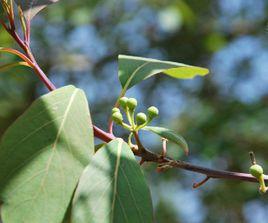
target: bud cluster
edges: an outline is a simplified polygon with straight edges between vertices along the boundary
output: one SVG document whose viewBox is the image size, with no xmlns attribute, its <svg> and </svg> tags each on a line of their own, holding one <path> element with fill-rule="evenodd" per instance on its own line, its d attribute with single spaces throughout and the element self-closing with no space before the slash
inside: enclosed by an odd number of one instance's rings
<svg viewBox="0 0 268 223">
<path fill-rule="evenodd" d="M 141 112 L 137 113 L 135 117 L 135 111 L 138 104 L 136 98 L 131 98 L 123 97 L 119 99 L 119 105 L 125 113 L 128 120 L 129 124 L 124 123 L 124 119 L 122 114 L 119 108 L 116 107 L 112 109 L 112 120 L 116 123 L 131 131 L 136 131 L 144 127 L 150 123 L 153 119 L 157 117 L 159 113 L 158 109 L 154 106 L 149 107 L 147 110 L 147 116 L 145 113 Z"/>
</svg>

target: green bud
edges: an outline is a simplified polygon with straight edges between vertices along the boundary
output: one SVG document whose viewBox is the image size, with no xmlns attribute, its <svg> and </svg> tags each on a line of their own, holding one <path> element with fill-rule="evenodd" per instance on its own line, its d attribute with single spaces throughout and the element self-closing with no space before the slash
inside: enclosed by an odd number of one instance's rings
<svg viewBox="0 0 268 223">
<path fill-rule="evenodd" d="M 263 173 L 263 168 L 259 165 L 256 164 L 251 166 L 249 171 L 251 175 L 257 178 L 258 179 L 260 178 Z"/>
<path fill-rule="evenodd" d="M 122 124 L 123 120 L 123 117 L 121 113 L 119 112 L 114 112 L 112 115 L 112 119 L 115 123 L 120 124 Z"/>
<path fill-rule="evenodd" d="M 150 119 L 152 119 L 158 116 L 159 112 L 159 110 L 154 106 L 152 106 L 147 109 L 148 113 L 149 120 Z"/>
<path fill-rule="evenodd" d="M 147 119 L 147 118 L 146 114 L 142 113 L 138 113 L 136 116 L 136 121 L 138 125 L 142 125 L 146 123 Z"/>
<path fill-rule="evenodd" d="M 120 109 L 115 107 L 112 109 L 112 114 L 116 112 L 119 112 L 120 114 Z"/>
<path fill-rule="evenodd" d="M 128 109 L 129 107 L 129 110 L 133 111 L 137 106 L 137 100 L 134 98 L 130 98 L 127 100 L 127 104 L 126 102 Z"/>
<path fill-rule="evenodd" d="M 119 103 L 122 108 L 125 109 L 126 109 L 127 105 L 128 98 L 127 97 L 123 97 L 119 99 Z"/>
</svg>

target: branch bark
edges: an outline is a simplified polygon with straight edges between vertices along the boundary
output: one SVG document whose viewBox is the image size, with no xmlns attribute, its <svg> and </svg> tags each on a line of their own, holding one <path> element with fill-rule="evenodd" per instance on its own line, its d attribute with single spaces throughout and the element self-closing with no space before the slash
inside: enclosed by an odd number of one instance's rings
<svg viewBox="0 0 268 223">
<path fill-rule="evenodd" d="M 146 162 L 151 162 L 159 164 L 163 166 L 182 169 L 189 171 L 198 173 L 203 174 L 212 179 L 212 178 L 217 179 L 224 179 L 237 180 L 249 182 L 258 182 L 257 179 L 250 174 L 246 173 L 227 171 L 221 170 L 217 170 L 204 167 L 192 164 L 191 163 L 173 159 L 168 157 L 164 157 L 161 155 L 152 152 L 145 149 L 146 150 L 142 150 L 142 152 L 138 151 L 134 152 L 135 155 L 140 157 Z M 115 138 L 116 137 L 112 135 L 108 133 L 107 133 L 95 126 L 94 127 L 94 135 L 105 142 L 109 142 Z M 268 183 L 268 176 L 266 175 L 265 174 L 265 179 Z"/>
</svg>

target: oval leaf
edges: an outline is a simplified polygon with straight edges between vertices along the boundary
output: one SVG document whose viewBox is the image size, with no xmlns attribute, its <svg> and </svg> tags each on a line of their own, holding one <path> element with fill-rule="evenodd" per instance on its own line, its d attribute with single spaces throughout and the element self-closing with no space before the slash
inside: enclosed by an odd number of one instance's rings
<svg viewBox="0 0 268 223">
<path fill-rule="evenodd" d="M 184 151 L 186 155 L 190 152 L 189 151 L 187 143 L 183 137 L 177 134 L 172 130 L 165 128 L 161 127 L 147 126 L 141 129 L 144 130 L 150 131 L 166 139 L 175 143 L 181 147 Z"/>
<path fill-rule="evenodd" d="M 153 222 L 152 212 L 152 204 L 149 190 L 141 170 L 129 146 L 121 139 L 115 139 L 98 151 L 92 158 L 90 163 L 85 170 L 81 178 L 74 197 L 73 208 L 72 215 L 73 213 L 72 222 L 75 223 L 97 223 L 101 222 L 110 223 L 149 223 Z"/>
<path fill-rule="evenodd" d="M 26 19 L 26 20 L 30 21 L 33 17 L 43 9 L 49 5 L 55 3 L 59 1 L 60 0 L 15 0 L 16 4 L 20 6 L 23 12 Z"/>
<path fill-rule="evenodd" d="M 83 169 L 88 164 L 90 156 L 94 153 L 93 133 L 87 101 L 84 92 L 72 86 L 68 86 L 63 88 L 56 90 L 36 100 L 24 114 L 7 130 L 2 139 L 0 146 L 0 199 L 2 203 L 1 209 L 3 222 L 8 223 L 28 222 L 33 223 L 61 223 Z"/>
<path fill-rule="evenodd" d="M 187 65 L 185 64 L 159 60 L 140 57 L 129 56 L 125 55 L 119 55 L 118 59 L 119 61 L 119 79 L 123 89 L 127 90 L 128 89 L 145 79 L 150 77 L 156 74 L 162 73 L 170 76 L 174 78 L 188 79 L 194 77 L 198 75 L 203 76 L 209 73 L 209 69 Z"/>
</svg>

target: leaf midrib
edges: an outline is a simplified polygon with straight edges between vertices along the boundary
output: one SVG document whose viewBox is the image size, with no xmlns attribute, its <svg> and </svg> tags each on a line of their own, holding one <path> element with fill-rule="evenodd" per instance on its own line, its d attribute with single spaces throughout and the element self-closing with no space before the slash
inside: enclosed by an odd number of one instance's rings
<svg viewBox="0 0 268 223">
<path fill-rule="evenodd" d="M 75 97 L 78 90 L 79 89 L 75 89 L 75 90 L 71 96 L 70 99 L 70 101 L 63 116 L 63 120 L 62 121 L 59 129 L 55 140 L 52 147 L 52 152 L 50 157 L 49 158 L 48 162 L 46 166 L 46 173 L 43 180 L 45 180 L 46 177 L 49 171 L 50 166 L 53 156 L 53 155 L 56 150 L 56 146 L 60 137 L 62 131 L 65 123 L 66 121 L 66 119 L 70 110 L 70 109 Z"/>
<path fill-rule="evenodd" d="M 44 184 L 48 173 L 49 171 L 51 162 L 53 158 L 53 156 L 56 151 L 56 146 L 60 137 L 62 131 L 67 118 L 68 114 L 73 103 L 76 95 L 78 91 L 78 89 L 75 89 L 70 98 L 70 100 L 68 104 L 65 113 L 64 111 L 63 119 L 62 121 L 54 142 L 52 147 L 52 151 L 47 163 L 46 167 L 45 171 L 46 170 L 45 174 L 41 182 L 39 189 L 35 194 L 32 199 L 31 202 L 30 206 L 32 206 L 35 199 L 37 198 L 41 188 L 44 188 Z M 23 217 L 23 222 L 25 222 L 25 217 Z"/>
<path fill-rule="evenodd" d="M 144 222 L 144 220 L 141 215 L 141 212 L 136 202 L 135 197 L 133 194 L 132 188 L 130 183 L 129 182 L 127 175 L 125 173 L 124 169 L 120 167 L 120 169 L 122 172 L 125 179 L 127 183 L 128 187 L 129 188 L 132 199 L 134 201 L 134 205 L 137 210 L 141 221 Z"/>
<path fill-rule="evenodd" d="M 124 171 L 120 165 L 121 157 L 123 142 L 124 141 L 120 140 L 118 145 L 117 158 L 116 163 L 116 167 L 114 173 L 114 189 L 112 206 L 111 211 L 111 222 L 113 222 L 114 218 L 114 209 L 116 198 L 117 198 L 120 205 L 125 215 L 125 212 L 123 207 L 121 204 L 120 198 L 121 197 L 117 196 L 117 188 L 118 176 L 119 170 L 122 171 L 124 177 L 127 183 L 128 187 L 130 191 L 131 197 L 134 202 L 134 205 L 138 212 L 139 216 L 143 223 L 143 219 L 141 215 L 140 209 L 139 209 L 134 196 L 133 193 L 131 186 L 127 177 Z"/>
<path fill-rule="evenodd" d="M 113 197 L 111 211 L 111 222 L 113 222 L 114 218 L 114 212 L 115 202 L 117 194 L 117 188 L 118 174 L 119 168 L 122 149 L 123 142 L 124 141 L 120 140 L 118 145 L 117 156 L 115 169 L 114 174 L 114 186 Z"/>
<path fill-rule="evenodd" d="M 125 87 L 127 89 L 130 84 L 132 80 L 135 76 L 142 68 L 151 63 L 152 62 L 146 62 L 144 63 L 135 69 L 130 76 L 125 85 L 124 89 L 125 91 Z"/>
</svg>

